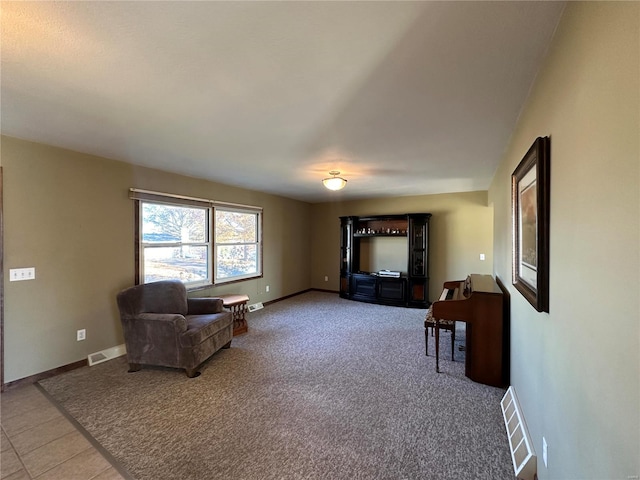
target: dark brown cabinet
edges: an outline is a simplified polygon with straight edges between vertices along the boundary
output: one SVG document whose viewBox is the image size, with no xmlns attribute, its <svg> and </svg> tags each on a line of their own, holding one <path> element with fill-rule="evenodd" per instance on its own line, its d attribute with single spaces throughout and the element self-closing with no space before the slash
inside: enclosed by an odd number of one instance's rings
<svg viewBox="0 0 640 480">
<path fill-rule="evenodd" d="M 427 308 L 430 304 L 428 298 L 429 272 L 429 213 L 389 215 L 359 217 L 351 216 L 341 217 L 340 270 L 340 297 L 367 302 L 419 308 Z M 390 270 L 402 273 L 399 277 L 388 277 L 379 275 L 380 270 Z M 393 268 L 387 268 L 389 263 Z"/>
<path fill-rule="evenodd" d="M 416 214 L 408 216 L 409 233 L 408 238 L 409 262 L 408 269 L 409 293 L 408 300 L 409 306 L 422 307 L 429 305 L 428 296 L 428 238 L 430 214 Z"/>
</svg>

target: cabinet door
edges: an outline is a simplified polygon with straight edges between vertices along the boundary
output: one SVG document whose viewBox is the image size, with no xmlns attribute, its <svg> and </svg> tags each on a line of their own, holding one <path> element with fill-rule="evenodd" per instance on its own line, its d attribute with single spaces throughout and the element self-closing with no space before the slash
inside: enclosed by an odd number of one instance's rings
<svg viewBox="0 0 640 480">
<path fill-rule="evenodd" d="M 396 302 L 399 304 L 403 304 L 405 297 L 405 283 L 404 279 L 388 279 L 378 278 L 379 286 L 378 296 L 380 300 L 387 301 Z"/>
<path fill-rule="evenodd" d="M 351 274 L 353 266 L 353 221 L 351 217 L 341 217 L 340 236 L 340 296 L 344 298 L 350 298 L 351 294 L 351 290 L 350 286 L 351 282 Z"/>
<path fill-rule="evenodd" d="M 353 224 L 351 219 L 341 219 L 341 250 L 340 248 L 341 258 L 340 271 L 344 273 L 351 273 L 352 263 L 352 253 L 353 231 Z"/>
<path fill-rule="evenodd" d="M 429 247 L 428 243 L 429 231 L 429 214 L 418 214 L 414 215 L 409 215 L 409 235 L 408 244 L 409 248 L 408 283 L 408 305 L 414 307 L 426 308 L 429 303 L 428 297 L 429 289 Z"/>
<path fill-rule="evenodd" d="M 340 289 L 339 293 L 342 298 L 350 298 L 351 294 L 349 286 L 351 281 L 351 277 L 349 274 L 345 274 L 341 273 L 340 276 Z"/>
<path fill-rule="evenodd" d="M 427 266 L 428 262 L 427 255 L 427 227 L 426 218 L 420 217 L 410 217 L 409 220 L 409 276 L 414 277 L 427 277 Z"/>
<path fill-rule="evenodd" d="M 366 298 L 372 301 L 376 299 L 376 278 L 366 275 L 354 275 L 351 277 L 352 283 L 352 294 L 359 297 Z"/>
<path fill-rule="evenodd" d="M 409 304 L 412 306 L 422 306 L 427 300 L 427 295 L 428 293 L 426 287 L 427 283 L 425 279 L 412 279 L 409 283 Z"/>
</svg>

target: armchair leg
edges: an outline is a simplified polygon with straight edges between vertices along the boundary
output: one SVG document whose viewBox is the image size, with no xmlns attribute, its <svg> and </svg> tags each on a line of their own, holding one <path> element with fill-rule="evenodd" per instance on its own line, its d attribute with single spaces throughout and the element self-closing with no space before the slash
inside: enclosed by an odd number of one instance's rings
<svg viewBox="0 0 640 480">
<path fill-rule="evenodd" d="M 185 369 L 186 374 L 188 378 L 195 378 L 199 376 L 200 374 L 199 370 L 198 372 L 196 367 L 191 369 Z"/>
<path fill-rule="evenodd" d="M 141 365 L 136 363 L 129 363 L 129 368 L 128 373 L 133 373 L 138 371 L 141 370 Z"/>
<path fill-rule="evenodd" d="M 225 345 L 221 348 L 226 349 L 230 348 L 231 344 L 231 339 L 229 342 L 225 344 Z"/>
</svg>

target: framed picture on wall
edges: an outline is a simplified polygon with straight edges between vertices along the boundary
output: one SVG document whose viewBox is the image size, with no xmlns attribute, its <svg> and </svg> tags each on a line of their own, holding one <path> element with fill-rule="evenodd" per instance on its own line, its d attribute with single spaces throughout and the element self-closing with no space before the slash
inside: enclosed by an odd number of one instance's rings
<svg viewBox="0 0 640 480">
<path fill-rule="evenodd" d="M 512 230 L 513 246 L 512 281 L 514 286 L 532 305 L 538 312 L 549 312 L 549 219 L 550 197 L 550 137 L 538 137 L 512 174 Z"/>
</svg>

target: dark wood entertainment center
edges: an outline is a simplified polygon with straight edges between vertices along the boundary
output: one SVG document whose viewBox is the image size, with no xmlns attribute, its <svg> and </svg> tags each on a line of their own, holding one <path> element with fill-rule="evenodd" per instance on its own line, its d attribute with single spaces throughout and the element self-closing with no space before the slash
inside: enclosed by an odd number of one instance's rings
<svg viewBox="0 0 640 480">
<path fill-rule="evenodd" d="M 366 216 L 348 216 L 340 217 L 341 224 L 340 265 L 340 297 L 353 300 L 399 306 L 419 308 L 427 308 L 430 304 L 428 297 L 429 287 L 429 228 L 430 212 L 409 214 Z M 361 271 L 361 240 L 378 237 L 399 237 L 407 239 L 401 248 L 406 248 L 407 264 L 399 278 L 379 276 L 377 272 Z"/>
</svg>

